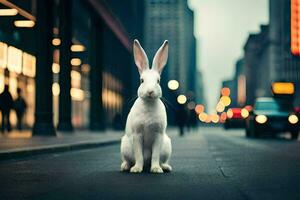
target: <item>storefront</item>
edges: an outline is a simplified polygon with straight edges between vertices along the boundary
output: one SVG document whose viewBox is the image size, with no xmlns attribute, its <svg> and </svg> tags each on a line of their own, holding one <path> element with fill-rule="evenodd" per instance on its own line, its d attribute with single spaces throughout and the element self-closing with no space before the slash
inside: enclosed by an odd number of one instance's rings
<svg viewBox="0 0 300 200">
<path fill-rule="evenodd" d="M 33 126 L 34 120 L 34 116 L 35 94 L 35 84 L 36 60 L 35 56 L 34 56 L 4 42 L 0 42 L 0 92 L 3 92 L 5 84 L 9 86 L 9 90 L 14 100 L 17 98 L 17 89 L 20 88 L 22 92 L 22 95 L 26 102 L 27 106 L 26 112 L 23 120 L 23 124 L 28 128 Z M 17 121 L 15 111 L 13 110 L 10 116 L 10 121 L 15 128 Z"/>
<path fill-rule="evenodd" d="M 102 99 L 103 105 L 106 115 L 106 123 L 111 126 L 118 126 L 118 123 L 120 123 L 123 105 L 123 97 L 121 93 L 123 88 L 121 82 L 108 72 L 104 72 L 102 76 L 103 83 L 102 86 Z"/>
</svg>

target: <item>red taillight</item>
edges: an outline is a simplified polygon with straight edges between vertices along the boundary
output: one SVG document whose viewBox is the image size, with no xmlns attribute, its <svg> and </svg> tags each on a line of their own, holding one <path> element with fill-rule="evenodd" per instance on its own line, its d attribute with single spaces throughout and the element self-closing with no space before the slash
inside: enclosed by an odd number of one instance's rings
<svg viewBox="0 0 300 200">
<path fill-rule="evenodd" d="M 241 113 L 241 109 L 239 108 L 231 108 L 233 114 L 232 118 L 242 118 Z"/>
</svg>

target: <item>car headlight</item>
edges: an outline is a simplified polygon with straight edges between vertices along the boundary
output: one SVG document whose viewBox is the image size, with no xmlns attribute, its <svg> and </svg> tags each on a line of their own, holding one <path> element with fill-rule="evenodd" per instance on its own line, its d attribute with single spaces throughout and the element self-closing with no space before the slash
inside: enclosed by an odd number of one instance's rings
<svg viewBox="0 0 300 200">
<path fill-rule="evenodd" d="M 292 124 L 296 124 L 298 121 L 298 117 L 295 115 L 293 114 L 288 117 L 288 121 Z"/>
<path fill-rule="evenodd" d="M 249 111 L 247 109 L 243 108 L 241 111 L 241 115 L 243 118 L 247 118 L 249 115 Z"/>
<path fill-rule="evenodd" d="M 267 117 L 264 115 L 257 115 L 255 118 L 256 122 L 260 123 L 261 124 L 265 123 L 267 121 Z"/>
</svg>

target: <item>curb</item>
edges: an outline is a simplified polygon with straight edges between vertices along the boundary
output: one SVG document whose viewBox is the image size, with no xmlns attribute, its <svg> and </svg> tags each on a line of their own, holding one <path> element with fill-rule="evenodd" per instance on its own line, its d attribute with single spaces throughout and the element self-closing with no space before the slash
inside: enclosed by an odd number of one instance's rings
<svg viewBox="0 0 300 200">
<path fill-rule="evenodd" d="M 25 149 L 13 150 L 5 152 L 0 152 L 0 161 L 7 160 L 11 160 L 16 159 L 23 158 L 36 155 L 47 154 L 61 152 L 65 152 L 73 150 L 80 150 L 85 149 L 94 148 L 111 145 L 120 143 L 121 139 L 117 139 L 117 140 L 104 141 L 100 142 L 93 142 L 68 144 L 64 145 L 65 144 L 59 145 L 55 145 L 43 147 L 39 147 L 30 149 Z"/>
</svg>

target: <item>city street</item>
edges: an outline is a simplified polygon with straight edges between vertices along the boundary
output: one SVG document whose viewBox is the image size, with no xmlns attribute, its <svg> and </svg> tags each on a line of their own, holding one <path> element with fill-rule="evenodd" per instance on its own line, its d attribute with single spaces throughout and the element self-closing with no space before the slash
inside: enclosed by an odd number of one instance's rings
<svg viewBox="0 0 300 200">
<path fill-rule="evenodd" d="M 202 199 L 206 200 L 213 199 L 273 199 L 300 199 L 300 142 L 288 140 L 283 138 L 273 138 L 245 139 L 243 130 L 233 130 L 225 131 L 220 128 L 202 128 L 181 138 L 173 133 L 173 156 L 171 162 L 174 172 L 162 174 L 153 174 L 147 173 L 137 174 L 123 173 L 119 171 L 120 164 L 119 145 L 113 145 L 96 148 L 53 154 L 38 155 L 17 160 L 0 161 L 0 199 L 144 199 Z"/>
</svg>

